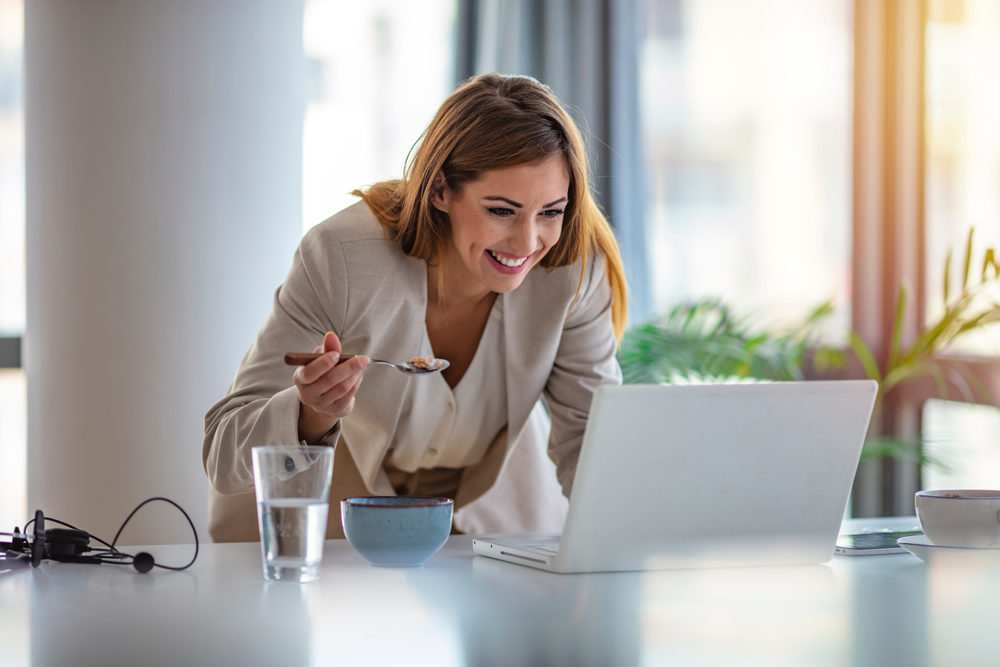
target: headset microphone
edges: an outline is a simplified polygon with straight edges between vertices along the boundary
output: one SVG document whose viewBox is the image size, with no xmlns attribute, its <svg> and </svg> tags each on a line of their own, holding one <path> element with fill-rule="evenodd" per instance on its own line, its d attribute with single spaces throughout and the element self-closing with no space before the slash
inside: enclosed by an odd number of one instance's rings
<svg viewBox="0 0 1000 667">
<path fill-rule="evenodd" d="M 134 568 L 141 573 L 147 573 L 152 570 L 155 564 L 153 556 L 146 552 L 141 552 L 136 554 L 132 563 Z"/>
</svg>

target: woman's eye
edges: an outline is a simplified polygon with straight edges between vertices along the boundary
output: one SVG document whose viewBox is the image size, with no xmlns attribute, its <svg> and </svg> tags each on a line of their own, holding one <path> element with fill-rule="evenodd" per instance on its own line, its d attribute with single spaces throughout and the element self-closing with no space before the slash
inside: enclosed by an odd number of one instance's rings
<svg viewBox="0 0 1000 667">
<path fill-rule="evenodd" d="M 564 214 L 564 209 L 550 209 L 542 212 L 543 216 L 550 218 L 556 218 Z"/>
<path fill-rule="evenodd" d="M 488 212 L 492 215 L 500 217 L 507 217 L 513 214 L 515 212 L 511 209 L 507 208 L 487 208 Z"/>
</svg>

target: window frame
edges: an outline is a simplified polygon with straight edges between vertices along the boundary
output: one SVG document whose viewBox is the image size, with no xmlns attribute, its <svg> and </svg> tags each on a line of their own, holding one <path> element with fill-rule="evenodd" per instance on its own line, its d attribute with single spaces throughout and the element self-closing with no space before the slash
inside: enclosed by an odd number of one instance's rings
<svg viewBox="0 0 1000 667">
<path fill-rule="evenodd" d="M 0 337 L 0 369 L 18 369 L 22 367 L 22 337 Z"/>
</svg>

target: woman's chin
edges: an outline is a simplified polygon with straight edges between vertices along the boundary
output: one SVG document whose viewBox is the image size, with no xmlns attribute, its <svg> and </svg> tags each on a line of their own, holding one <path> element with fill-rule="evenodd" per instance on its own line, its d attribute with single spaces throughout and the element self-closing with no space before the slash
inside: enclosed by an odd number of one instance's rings
<svg viewBox="0 0 1000 667">
<path fill-rule="evenodd" d="M 501 293 L 511 292 L 522 284 L 529 269 L 526 269 L 518 274 L 510 274 L 504 275 L 494 271 L 494 276 L 491 276 L 489 280 L 483 282 L 492 292 Z"/>
</svg>

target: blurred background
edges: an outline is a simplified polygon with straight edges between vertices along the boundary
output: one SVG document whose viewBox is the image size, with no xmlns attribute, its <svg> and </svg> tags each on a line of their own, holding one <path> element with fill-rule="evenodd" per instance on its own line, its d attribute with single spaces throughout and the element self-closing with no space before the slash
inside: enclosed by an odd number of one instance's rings
<svg viewBox="0 0 1000 667">
<path fill-rule="evenodd" d="M 112 1 L 74 33 L 73 50 L 53 46 L 79 16 L 81 2 L 0 0 L 0 531 L 22 523 L 35 506 L 107 531 L 146 495 L 165 494 L 185 503 L 203 529 L 207 486 L 200 462 L 201 417 L 225 388 L 267 312 L 301 233 L 353 202 L 351 189 L 402 175 L 407 156 L 443 99 L 467 76 L 489 71 L 532 75 L 551 86 L 587 132 L 598 198 L 616 229 L 629 273 L 631 325 L 654 324 L 676 307 L 713 298 L 736 312 L 751 331 L 795 331 L 819 305 L 830 304 L 809 343 L 845 352 L 840 369 L 820 372 L 801 364 L 806 377 L 865 375 L 851 351 L 852 329 L 886 370 L 901 285 L 909 297 L 899 328 L 904 348 L 950 311 L 941 286 L 949 272 L 953 295 L 960 292 L 970 227 L 973 283 L 988 251 L 1000 238 L 1000 0 L 401 0 L 209 1 L 200 20 L 187 4 L 142 10 Z M 934 353 L 942 374 L 889 394 L 873 434 L 909 441 L 915 449 L 866 458 L 851 503 L 855 515 L 913 514 L 912 491 L 922 487 L 1000 487 L 1000 414 L 990 391 L 1000 339 L 985 319 Z M 188 542 L 181 523 L 135 529 L 132 543 Z M 129 408 L 133 382 L 158 379 L 167 387 Z M 95 468 L 83 486 L 72 487 L 74 470 Z M 989 312 L 992 284 L 984 285 L 980 300 Z M 91 498 L 89 510 L 73 504 L 74 493 Z M 984 389 L 972 392 L 967 370 Z"/>
</svg>

